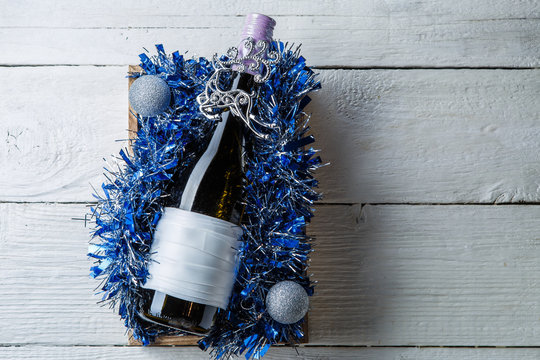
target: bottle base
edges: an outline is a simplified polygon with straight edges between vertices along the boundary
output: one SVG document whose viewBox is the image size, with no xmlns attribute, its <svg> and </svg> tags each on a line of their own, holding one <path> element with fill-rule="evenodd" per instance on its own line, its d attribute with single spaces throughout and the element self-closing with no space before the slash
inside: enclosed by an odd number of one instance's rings
<svg viewBox="0 0 540 360">
<path fill-rule="evenodd" d="M 144 320 L 151 323 L 199 336 L 203 336 L 207 334 L 213 325 L 218 308 L 213 306 L 191 302 L 168 295 L 159 291 L 143 289 L 143 294 L 144 302 L 137 312 L 138 316 Z"/>
<path fill-rule="evenodd" d="M 153 316 L 152 315 L 139 312 L 139 317 L 148 322 L 152 323 L 169 328 L 175 330 L 179 330 L 188 334 L 197 336 L 201 336 L 201 337 L 206 335 L 210 329 L 196 328 L 191 328 L 187 329 L 186 327 L 178 325 L 174 325 L 169 321 L 162 320 L 161 318 Z"/>
</svg>

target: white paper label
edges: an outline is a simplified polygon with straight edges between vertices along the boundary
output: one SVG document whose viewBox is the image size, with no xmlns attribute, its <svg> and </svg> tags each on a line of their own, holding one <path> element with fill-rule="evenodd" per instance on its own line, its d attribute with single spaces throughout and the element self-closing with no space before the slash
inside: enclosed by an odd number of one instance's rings
<svg viewBox="0 0 540 360">
<path fill-rule="evenodd" d="M 148 268 L 149 276 L 144 288 L 155 290 L 181 299 L 218 307 L 226 309 L 235 279 L 237 260 L 237 251 L 242 230 L 239 226 L 226 221 L 201 214 L 176 208 L 165 208 L 161 218 L 155 230 L 153 243 L 151 249 L 151 262 Z"/>
</svg>

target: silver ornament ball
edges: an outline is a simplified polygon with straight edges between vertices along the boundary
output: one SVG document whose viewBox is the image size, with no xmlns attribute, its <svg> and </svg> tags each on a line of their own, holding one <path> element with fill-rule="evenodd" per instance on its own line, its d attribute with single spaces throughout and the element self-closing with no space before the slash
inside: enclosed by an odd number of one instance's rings
<svg viewBox="0 0 540 360">
<path fill-rule="evenodd" d="M 132 84 L 129 91 L 129 102 L 134 111 L 140 115 L 145 117 L 158 115 L 166 110 L 170 103 L 171 95 L 170 89 L 165 81 L 156 75 L 143 75 L 135 80 Z"/>
<path fill-rule="evenodd" d="M 309 303 L 308 295 L 302 286 L 295 282 L 286 280 L 288 281 L 281 281 L 270 288 L 266 298 L 266 307 L 269 314 L 275 321 L 284 324 L 292 324 L 297 322 L 303 318 L 308 311 Z"/>
</svg>

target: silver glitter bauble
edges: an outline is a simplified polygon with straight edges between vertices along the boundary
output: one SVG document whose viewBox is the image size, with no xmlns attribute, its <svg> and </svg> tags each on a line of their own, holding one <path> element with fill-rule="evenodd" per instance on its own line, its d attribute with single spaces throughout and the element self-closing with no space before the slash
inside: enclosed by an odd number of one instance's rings
<svg viewBox="0 0 540 360">
<path fill-rule="evenodd" d="M 302 286 L 292 281 L 282 281 L 271 287 L 266 298 L 266 307 L 269 314 L 275 321 L 284 324 L 292 324 L 297 322 L 303 318 L 308 311 L 309 303 L 308 295 Z"/>
<path fill-rule="evenodd" d="M 171 93 L 167 83 L 159 77 L 154 75 L 145 75 L 136 79 L 132 84 L 129 91 L 129 101 L 131 106 L 135 112 L 142 116 L 155 116 L 166 110 L 170 103 Z"/>
</svg>

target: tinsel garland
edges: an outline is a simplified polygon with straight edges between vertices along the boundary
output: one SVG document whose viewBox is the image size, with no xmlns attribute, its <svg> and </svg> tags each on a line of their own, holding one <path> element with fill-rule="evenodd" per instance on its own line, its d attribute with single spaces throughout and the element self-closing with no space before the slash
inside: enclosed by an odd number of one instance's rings
<svg viewBox="0 0 540 360">
<path fill-rule="evenodd" d="M 307 274 L 308 258 L 311 251 L 311 238 L 305 234 L 305 227 L 313 215 L 311 205 L 321 197 L 314 189 L 318 184 L 311 173 L 322 164 L 313 148 L 305 148 L 315 139 L 307 134 L 309 116 L 302 111 L 310 99 L 306 94 L 321 87 L 316 76 L 296 49 L 276 41 L 270 47 L 280 52 L 281 60 L 272 66 L 270 79 L 258 87 L 254 111 L 264 122 L 278 125 L 269 132 L 270 138 L 266 140 L 251 136 L 247 142 L 245 152 L 244 229 L 237 277 L 227 310 L 219 310 L 217 321 L 208 335 L 198 342 L 202 349 L 211 349 L 212 356 L 217 359 L 245 353 L 246 359 L 262 357 L 273 343 L 283 342 L 296 343 L 303 337 L 302 321 L 287 326 L 274 321 L 265 310 L 265 299 L 270 287 L 281 280 L 292 280 L 303 286 L 309 295 L 313 295 L 313 284 Z M 145 74 L 158 75 L 168 83 L 174 99 L 174 105 L 166 112 L 156 117 L 138 118 L 138 131 L 130 153 L 122 150 L 118 159 L 124 165 L 106 169 L 107 180 L 95 194 L 98 204 L 91 209 L 95 221 L 89 253 L 96 261 L 91 270 L 93 276 L 102 280 L 98 288 L 103 301 L 116 309 L 135 339 L 147 345 L 160 335 L 182 335 L 177 331 L 147 323 L 136 314 L 142 298 L 139 289 L 148 276 L 147 268 L 153 232 L 163 209 L 163 200 L 172 181 L 184 175 L 207 145 L 216 123 L 200 114 L 196 98 L 215 69 L 206 58 L 186 59 L 176 51 L 168 57 L 161 45 L 157 45 L 157 56 L 140 55 L 142 68 Z"/>
</svg>

